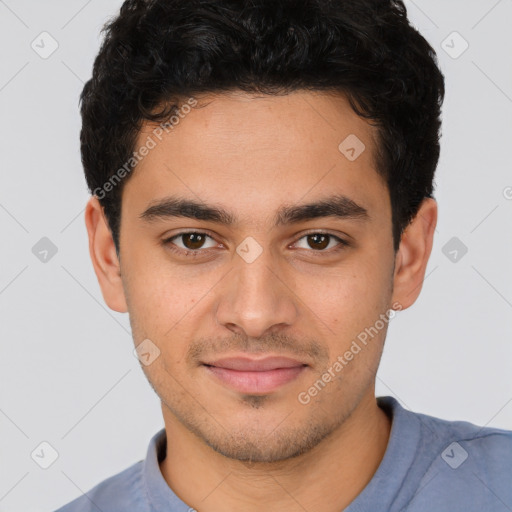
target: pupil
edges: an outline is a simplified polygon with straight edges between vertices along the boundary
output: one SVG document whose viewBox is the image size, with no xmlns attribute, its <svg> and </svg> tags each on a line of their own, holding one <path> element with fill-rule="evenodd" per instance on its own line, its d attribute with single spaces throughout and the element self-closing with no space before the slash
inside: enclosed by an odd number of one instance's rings
<svg viewBox="0 0 512 512">
<path fill-rule="evenodd" d="M 308 235 L 308 243 L 312 249 L 323 249 L 327 247 L 329 242 L 329 235 L 319 234 L 311 234 L 313 235 Z M 310 241 L 313 241 L 313 245 L 311 245 Z"/>
<path fill-rule="evenodd" d="M 204 237 L 202 234 L 196 233 L 189 233 L 191 234 L 187 234 L 183 235 L 184 243 L 185 246 L 190 249 L 200 249 L 204 242 Z"/>
</svg>

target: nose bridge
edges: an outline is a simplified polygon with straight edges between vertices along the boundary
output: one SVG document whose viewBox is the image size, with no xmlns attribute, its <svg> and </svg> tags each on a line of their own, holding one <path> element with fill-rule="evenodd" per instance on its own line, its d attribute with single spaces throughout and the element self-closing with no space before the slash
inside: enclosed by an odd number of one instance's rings
<svg viewBox="0 0 512 512">
<path fill-rule="evenodd" d="M 229 273 L 225 284 L 220 291 L 216 312 L 218 323 L 232 330 L 243 330 L 248 336 L 255 337 L 261 336 L 267 331 L 277 325 L 289 325 L 293 323 L 297 314 L 297 308 L 293 298 L 293 294 L 285 284 L 284 276 L 279 276 L 279 266 L 268 249 L 261 251 L 255 259 L 245 258 L 243 251 L 233 257 L 233 268 Z"/>
</svg>

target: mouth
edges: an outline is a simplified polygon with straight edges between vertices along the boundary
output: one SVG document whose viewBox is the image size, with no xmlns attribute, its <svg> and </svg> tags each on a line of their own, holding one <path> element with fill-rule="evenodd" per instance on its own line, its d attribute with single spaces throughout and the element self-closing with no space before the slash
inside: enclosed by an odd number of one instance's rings
<svg viewBox="0 0 512 512">
<path fill-rule="evenodd" d="M 261 359 L 255 359 L 244 357 L 230 357 L 216 360 L 211 362 L 202 363 L 206 370 L 212 377 L 227 387 L 246 394 L 267 394 L 274 391 L 299 377 L 308 367 L 306 363 L 286 357 L 268 357 Z"/>
</svg>

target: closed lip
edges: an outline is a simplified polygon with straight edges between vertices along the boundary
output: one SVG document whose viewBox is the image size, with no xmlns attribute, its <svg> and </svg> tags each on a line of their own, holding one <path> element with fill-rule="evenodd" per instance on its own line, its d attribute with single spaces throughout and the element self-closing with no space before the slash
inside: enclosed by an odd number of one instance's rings
<svg viewBox="0 0 512 512">
<path fill-rule="evenodd" d="M 290 368 L 307 366 L 307 364 L 291 358 L 279 356 L 277 357 L 273 356 L 259 359 L 255 359 L 246 357 L 227 357 L 208 362 L 202 363 L 207 366 L 213 366 L 230 370 L 251 372 L 258 372 L 269 371 L 281 368 Z"/>
</svg>

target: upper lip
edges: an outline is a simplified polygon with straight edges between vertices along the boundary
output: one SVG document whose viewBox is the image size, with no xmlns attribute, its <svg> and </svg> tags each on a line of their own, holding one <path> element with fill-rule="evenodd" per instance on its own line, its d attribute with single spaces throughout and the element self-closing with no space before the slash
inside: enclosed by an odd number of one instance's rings
<svg viewBox="0 0 512 512">
<path fill-rule="evenodd" d="M 227 357 L 204 363 L 205 365 L 240 371 L 267 371 L 282 368 L 288 368 L 306 366 L 306 364 L 297 360 L 288 357 L 276 356 L 259 359 L 255 359 L 246 357 Z"/>
</svg>

